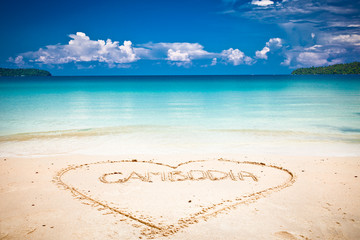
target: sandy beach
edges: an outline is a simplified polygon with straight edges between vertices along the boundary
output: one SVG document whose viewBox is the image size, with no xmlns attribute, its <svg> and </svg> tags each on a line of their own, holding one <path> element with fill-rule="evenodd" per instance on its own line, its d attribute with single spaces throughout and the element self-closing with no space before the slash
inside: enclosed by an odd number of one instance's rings
<svg viewBox="0 0 360 240">
<path fill-rule="evenodd" d="M 31 158 L 25 157 L 2 157 L 0 162 L 1 176 L 0 184 L 1 239 L 146 239 L 150 238 L 171 239 L 358 239 L 360 235 L 360 191 L 358 187 L 360 179 L 360 158 L 356 157 L 292 156 L 268 155 L 229 155 L 219 160 L 218 156 L 159 155 L 155 160 L 151 155 L 135 155 L 130 159 L 126 156 L 96 156 L 75 154 Z M 168 179 L 153 174 L 146 176 L 145 172 L 164 172 Z M 118 169 L 127 169 L 128 173 L 119 174 Z M 230 167 L 234 173 L 233 177 L 226 173 Z M 236 172 L 242 171 L 242 181 Z M 209 168 L 212 179 L 205 173 Z M 192 180 L 187 174 L 192 172 Z M 173 174 L 170 180 L 169 171 Z M 130 176 L 131 171 L 137 173 Z"/>
</svg>

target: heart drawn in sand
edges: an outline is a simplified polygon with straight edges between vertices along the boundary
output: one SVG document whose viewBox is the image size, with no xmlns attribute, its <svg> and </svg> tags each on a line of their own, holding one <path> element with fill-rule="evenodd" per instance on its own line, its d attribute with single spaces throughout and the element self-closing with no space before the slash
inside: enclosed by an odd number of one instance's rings
<svg viewBox="0 0 360 240">
<path fill-rule="evenodd" d="M 276 166 L 253 162 L 240 162 L 221 159 L 214 161 L 191 161 L 172 166 L 166 164 L 147 161 L 128 160 L 100 162 L 71 166 L 59 172 L 54 179 L 58 184 L 71 192 L 84 203 L 107 211 L 113 214 L 119 214 L 139 223 L 143 234 L 153 236 L 157 234 L 170 235 L 189 225 L 216 215 L 224 211 L 228 211 L 240 204 L 248 203 L 289 186 L 294 182 L 294 175 L 288 170 Z"/>
</svg>

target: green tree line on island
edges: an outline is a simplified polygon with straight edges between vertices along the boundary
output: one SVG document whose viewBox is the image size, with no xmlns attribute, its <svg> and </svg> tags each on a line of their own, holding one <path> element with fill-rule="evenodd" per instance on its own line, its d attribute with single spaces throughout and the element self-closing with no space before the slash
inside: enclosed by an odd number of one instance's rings
<svg viewBox="0 0 360 240">
<path fill-rule="evenodd" d="M 354 63 L 342 64 L 337 64 L 329 66 L 324 67 L 320 67 L 300 68 L 295 70 L 290 74 L 297 75 L 310 75 L 331 74 L 360 74 L 360 62 L 352 62 Z"/>
<path fill-rule="evenodd" d="M 25 69 L 18 69 L 4 68 L 0 68 L 0 76 L 51 76 L 51 73 L 47 71 L 43 70 L 35 69 L 31 68 Z"/>
</svg>

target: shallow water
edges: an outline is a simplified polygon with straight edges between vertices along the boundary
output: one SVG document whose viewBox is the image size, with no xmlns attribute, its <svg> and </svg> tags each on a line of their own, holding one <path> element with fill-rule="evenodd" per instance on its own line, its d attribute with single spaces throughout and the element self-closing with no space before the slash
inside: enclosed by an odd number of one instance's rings
<svg viewBox="0 0 360 240">
<path fill-rule="evenodd" d="M 151 136 L 161 144 L 174 144 L 174 137 L 178 138 L 177 142 L 207 143 L 211 145 L 224 136 L 223 143 L 237 141 L 245 144 L 255 142 L 260 138 L 271 142 L 274 137 L 285 141 L 296 141 L 337 142 L 359 144 L 360 140 L 360 76 L 289 76 L 138 76 L 104 77 L 42 77 L 0 78 L 0 142 L 39 140 L 81 137 L 85 138 L 110 136 L 120 138 L 127 136 L 135 142 Z"/>
</svg>

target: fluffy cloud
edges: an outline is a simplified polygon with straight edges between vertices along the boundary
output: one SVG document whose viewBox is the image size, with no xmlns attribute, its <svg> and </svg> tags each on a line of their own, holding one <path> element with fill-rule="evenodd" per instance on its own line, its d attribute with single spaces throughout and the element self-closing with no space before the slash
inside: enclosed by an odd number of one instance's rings
<svg viewBox="0 0 360 240">
<path fill-rule="evenodd" d="M 242 64 L 252 65 L 255 61 L 250 57 L 246 56 L 243 52 L 238 49 L 231 48 L 227 50 L 223 50 L 221 53 L 216 53 L 205 51 L 203 46 L 197 43 L 180 43 L 149 43 L 140 45 L 145 49 L 149 49 L 148 56 L 146 57 L 153 59 L 164 59 L 164 55 L 166 60 L 173 62 L 178 66 L 189 66 L 193 60 L 200 59 L 211 59 L 211 63 L 210 66 L 215 66 L 218 62 L 218 57 L 222 61 L 219 63 L 227 64 L 231 64 L 236 66 Z"/>
<path fill-rule="evenodd" d="M 173 64 L 180 67 L 181 66 L 187 67 L 191 65 L 191 60 L 188 52 L 181 52 L 181 50 L 178 50 L 174 51 L 173 49 L 169 49 L 168 51 L 166 60 L 169 60 L 171 64 Z"/>
<path fill-rule="evenodd" d="M 348 53 L 348 52 L 345 48 L 332 46 L 332 47 L 325 46 L 321 45 L 315 45 L 308 48 L 299 47 L 292 49 L 286 53 L 286 60 L 281 64 L 296 68 L 300 67 L 323 66 L 335 64 L 344 62 Z"/>
<path fill-rule="evenodd" d="M 143 59 L 158 61 L 168 61 L 169 64 L 179 66 L 188 67 L 192 65 L 194 60 L 208 60 L 210 63 L 201 66 L 205 67 L 214 66 L 218 64 L 231 64 L 235 66 L 243 64 L 250 65 L 255 63 L 256 61 L 238 49 L 231 48 L 220 52 L 207 52 L 202 45 L 198 43 L 177 42 L 171 43 L 162 42 L 158 43 L 150 43 L 133 46 L 132 41 L 124 41 L 122 45 L 117 41 L 107 40 L 92 40 L 84 33 L 78 32 L 70 35 L 71 40 L 66 44 L 49 45 L 36 51 L 23 53 L 14 58 L 9 58 L 9 61 L 14 63 L 19 66 L 30 66 L 36 64 L 59 65 L 61 64 L 74 63 L 80 68 L 88 68 L 90 63 L 91 68 L 95 67 L 97 63 L 105 63 L 112 67 L 130 67 L 130 63 Z M 259 56 L 265 56 L 271 50 L 282 46 L 281 38 L 272 38 L 266 43 L 266 47 L 256 55 Z M 88 63 L 83 66 L 81 63 Z"/>
<path fill-rule="evenodd" d="M 268 58 L 267 54 L 271 51 L 278 49 L 282 47 L 282 39 L 278 38 L 271 38 L 266 44 L 264 48 L 262 50 L 258 51 L 256 51 L 255 56 L 256 54 L 256 58 L 261 59 L 266 59 Z"/>
<path fill-rule="evenodd" d="M 168 56 L 167 60 L 173 61 L 177 61 L 190 62 L 189 53 L 185 52 L 182 52 L 179 50 L 174 51 L 173 49 L 169 49 L 167 54 Z"/>
<path fill-rule="evenodd" d="M 150 43 L 139 45 L 147 50 L 141 50 L 146 54 L 146 58 L 153 59 L 163 59 L 165 58 L 170 61 L 187 61 L 195 59 L 208 58 L 214 54 L 208 52 L 204 50 L 204 46 L 198 43 L 177 42 L 173 43 L 167 43 L 161 42 L 163 43 Z"/>
<path fill-rule="evenodd" d="M 250 65 L 254 63 L 254 60 L 250 57 L 246 56 L 243 52 L 238 49 L 235 49 L 231 48 L 227 50 L 223 50 L 221 53 L 221 56 L 222 58 L 225 62 L 233 64 L 235 66 L 242 64 L 245 64 Z"/>
<path fill-rule="evenodd" d="M 236 66 L 241 64 L 245 64 L 250 65 L 254 63 L 253 59 L 247 56 L 240 50 L 231 48 L 227 50 L 223 50 L 221 53 L 216 53 L 205 51 L 203 46 L 197 43 L 182 43 L 177 42 L 173 43 L 149 43 L 140 45 L 145 49 L 149 49 L 149 55 L 146 57 L 153 59 L 165 59 L 179 66 L 189 66 L 193 60 L 200 59 L 211 59 L 211 63 L 210 66 L 215 66 L 218 62 L 218 58 L 222 59 L 221 63 L 226 64 L 231 64 Z"/>
<path fill-rule="evenodd" d="M 256 58 L 261 59 L 267 59 L 268 57 L 267 58 L 267 53 L 270 52 L 270 48 L 266 46 L 261 50 L 260 51 L 256 51 Z"/>
<path fill-rule="evenodd" d="M 253 0 L 251 3 L 251 4 L 259 6 L 264 7 L 274 4 L 274 2 L 270 0 Z"/>
<path fill-rule="evenodd" d="M 71 39 L 67 45 L 50 45 L 45 48 L 41 48 L 37 51 L 24 53 L 15 58 L 14 62 L 18 64 L 18 59 L 21 58 L 21 60 L 26 59 L 30 62 L 35 62 L 45 64 L 62 64 L 72 62 L 103 62 L 111 65 L 129 63 L 139 60 L 134 51 L 131 41 L 124 41 L 123 45 L 121 45 L 116 41 L 112 42 L 109 38 L 105 43 L 104 39 L 95 41 L 90 39 L 85 33 L 77 32 L 78 33 L 69 35 Z"/>
<path fill-rule="evenodd" d="M 266 46 L 271 47 L 269 48 L 274 49 L 282 47 L 282 39 L 278 38 L 271 38 L 266 44 Z"/>
</svg>

